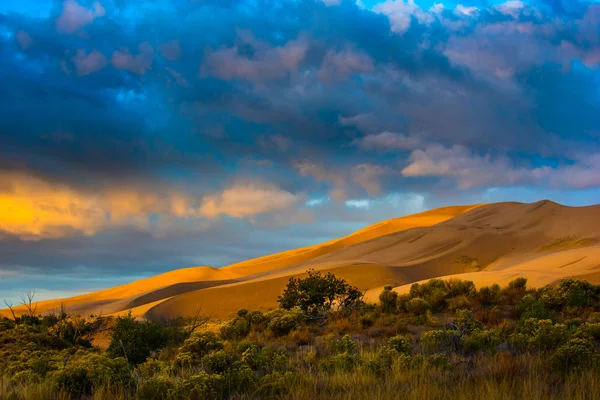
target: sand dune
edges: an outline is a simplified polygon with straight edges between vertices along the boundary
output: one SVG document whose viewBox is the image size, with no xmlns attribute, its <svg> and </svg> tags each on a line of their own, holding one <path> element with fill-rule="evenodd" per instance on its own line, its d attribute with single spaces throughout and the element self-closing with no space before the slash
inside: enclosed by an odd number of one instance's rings
<svg viewBox="0 0 600 400">
<path fill-rule="evenodd" d="M 240 308 L 265 310 L 277 306 L 276 300 L 291 276 L 303 276 L 308 268 L 332 272 L 363 290 L 367 289 L 367 299 L 375 301 L 384 284 L 391 284 L 401 291 L 407 290 L 411 283 L 437 277 L 458 277 L 472 280 L 479 286 L 495 283 L 504 284 L 518 276 L 526 276 L 531 286 L 542 286 L 568 276 L 578 276 L 600 282 L 600 206 L 573 208 L 546 201 L 531 204 L 501 203 L 444 208 L 381 222 L 342 238 L 317 245 L 249 260 L 222 268 L 198 267 L 177 270 L 122 286 L 72 298 L 41 302 L 37 308 L 42 312 L 58 307 L 63 300 L 70 311 L 86 315 L 90 313 L 117 314 L 130 310 L 136 315 L 159 319 L 193 315 L 198 310 L 213 318 L 224 318 Z"/>
</svg>

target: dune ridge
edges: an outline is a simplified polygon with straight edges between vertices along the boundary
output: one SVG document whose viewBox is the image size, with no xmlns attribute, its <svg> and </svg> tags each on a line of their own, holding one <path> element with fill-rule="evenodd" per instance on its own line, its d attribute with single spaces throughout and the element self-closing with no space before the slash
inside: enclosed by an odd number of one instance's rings
<svg viewBox="0 0 600 400">
<path fill-rule="evenodd" d="M 600 205 L 585 207 L 567 207 L 547 200 L 529 204 L 513 202 L 446 207 L 377 223 L 342 238 L 316 245 L 248 260 L 218 269 L 210 267 L 196 267 L 177 270 L 114 288 L 71 298 L 40 302 L 37 310 L 48 311 L 65 301 L 69 311 L 82 314 L 91 313 L 118 314 L 131 310 L 136 316 L 163 319 L 194 315 L 199 309 L 202 314 L 215 318 L 225 318 L 240 308 L 264 310 L 276 307 L 276 300 L 291 276 L 303 276 L 309 268 L 335 273 L 366 292 L 366 299 L 375 301 L 384 285 L 391 284 L 400 292 L 408 290 L 410 284 L 436 277 L 470 279 L 478 286 L 494 283 L 504 284 L 518 276 L 527 277 L 531 286 L 550 284 L 570 275 L 600 281 Z"/>
</svg>

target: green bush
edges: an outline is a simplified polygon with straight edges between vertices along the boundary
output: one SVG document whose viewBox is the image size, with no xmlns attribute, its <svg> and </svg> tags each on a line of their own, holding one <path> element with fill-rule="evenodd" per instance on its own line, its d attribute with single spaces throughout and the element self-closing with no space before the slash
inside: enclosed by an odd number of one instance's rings
<svg viewBox="0 0 600 400">
<path fill-rule="evenodd" d="M 230 395 L 248 393 L 253 393 L 259 384 L 259 378 L 248 366 L 241 364 L 229 369 L 224 375 L 224 384 L 229 394 Z"/>
<path fill-rule="evenodd" d="M 418 315 L 423 315 L 431 309 L 431 305 L 427 301 L 420 297 L 416 297 L 408 301 L 405 306 L 407 311 L 413 314 Z"/>
<path fill-rule="evenodd" d="M 392 349 L 398 353 L 409 355 L 412 353 L 412 346 L 410 338 L 402 335 L 398 335 L 391 337 L 388 341 L 387 346 Z"/>
<path fill-rule="evenodd" d="M 480 288 L 478 293 L 480 300 L 483 305 L 493 305 L 498 304 L 501 298 L 501 288 L 498 284 L 494 284 L 491 286 L 485 286 Z"/>
<path fill-rule="evenodd" d="M 379 298 L 381 308 L 383 312 L 388 313 L 395 312 L 397 308 L 398 293 L 392 290 L 394 288 L 390 285 L 384 287 L 384 290 L 380 293 Z"/>
<path fill-rule="evenodd" d="M 132 317 L 131 312 L 127 315 L 117 317 L 115 325 L 113 329 L 109 346 L 107 350 L 109 355 L 113 357 L 124 357 L 133 365 L 137 365 L 145 361 L 155 351 L 165 347 L 169 340 L 169 333 L 167 329 L 159 324 L 151 321 L 138 322 Z"/>
<path fill-rule="evenodd" d="M 74 358 L 72 362 L 68 362 L 48 375 L 48 379 L 55 385 L 57 389 L 66 391 L 72 396 L 78 398 L 92 394 L 94 388 L 105 385 L 111 384 L 127 388 L 131 385 L 132 381 L 131 374 L 127 362 L 124 358 L 109 358 L 99 354 L 87 354 Z"/>
<path fill-rule="evenodd" d="M 356 343 L 352 339 L 349 334 L 345 334 L 341 339 L 333 341 L 332 349 L 334 353 L 343 353 L 354 354 L 358 352 L 358 348 Z"/>
<path fill-rule="evenodd" d="M 177 383 L 175 387 L 169 391 L 169 399 L 178 400 L 188 400 L 192 399 L 197 400 L 203 400 L 222 399 L 226 398 L 225 383 L 223 376 L 214 374 L 209 374 L 205 372 L 200 372 L 199 374 L 192 376 Z"/>
<path fill-rule="evenodd" d="M 240 361 L 251 369 L 256 371 L 266 369 L 267 365 L 267 358 L 262 350 L 258 345 L 252 345 L 242 353 Z"/>
<path fill-rule="evenodd" d="M 462 335 L 470 335 L 474 333 L 474 332 L 483 328 L 483 324 L 479 321 L 476 320 L 472 311 L 467 309 L 460 309 L 455 312 L 454 319 L 454 323 Z"/>
<path fill-rule="evenodd" d="M 168 378 L 164 377 L 153 377 L 141 382 L 141 383 L 138 387 L 136 394 L 137 399 L 142 400 L 165 400 L 169 399 L 169 392 L 172 392 L 175 386 Z"/>
<path fill-rule="evenodd" d="M 311 269 L 307 271 L 309 277 L 303 278 L 290 278 L 286 288 L 281 296 L 278 297 L 278 301 L 282 308 L 288 310 L 298 306 L 305 313 L 311 315 L 317 315 L 321 313 L 330 311 L 335 304 L 341 309 L 345 309 L 352 308 L 361 304 L 363 296 L 359 289 L 350 285 L 343 279 L 337 277 L 331 273 L 324 275 Z"/>
<path fill-rule="evenodd" d="M 246 318 L 240 317 L 236 317 L 228 322 L 220 328 L 220 336 L 225 340 L 240 340 L 246 337 L 250 331 L 251 324 Z"/>
<path fill-rule="evenodd" d="M 495 352 L 497 346 L 501 344 L 503 340 L 502 336 L 499 331 L 495 330 L 479 330 L 468 336 L 464 338 L 463 348 L 466 353 L 473 353 L 479 351 L 486 351 Z"/>
<path fill-rule="evenodd" d="M 524 351 L 541 351 L 553 349 L 565 343 L 568 338 L 569 334 L 565 326 L 561 324 L 553 324 L 551 320 L 540 320 L 533 318 L 528 318 L 522 325 L 515 334 L 512 335 L 511 340 L 517 349 Z"/>
<path fill-rule="evenodd" d="M 227 371 L 230 367 L 230 360 L 227 354 L 224 350 L 218 350 L 207 354 L 202 359 L 202 364 L 206 372 L 211 373 L 223 373 Z"/>
<path fill-rule="evenodd" d="M 324 371 L 331 372 L 336 372 L 338 371 L 349 372 L 353 370 L 360 365 L 361 359 L 354 353 L 345 352 L 343 353 L 336 354 L 326 359 L 322 363 L 322 367 Z"/>
<path fill-rule="evenodd" d="M 527 279 L 522 277 L 520 277 L 513 280 L 508 284 L 508 288 L 517 291 L 526 291 Z"/>
<path fill-rule="evenodd" d="M 565 374 L 582 372 L 584 370 L 597 367 L 599 363 L 599 357 L 598 350 L 594 344 L 588 340 L 576 338 L 568 340 L 569 341 L 555 350 L 551 357 L 551 364 L 553 368 Z"/>
<path fill-rule="evenodd" d="M 455 332 L 447 330 L 430 330 L 432 331 L 427 331 L 422 334 L 420 340 L 421 349 L 422 349 L 424 353 L 441 353 L 451 351 L 454 347 Z"/>
<path fill-rule="evenodd" d="M 286 335 L 294 329 L 298 327 L 298 320 L 295 316 L 289 315 L 284 315 L 272 318 L 267 328 L 276 336 L 282 336 Z"/>
<path fill-rule="evenodd" d="M 194 332 L 184 343 L 180 352 L 189 353 L 199 359 L 212 351 L 220 350 L 224 348 L 223 343 L 219 337 L 212 332 Z"/>
</svg>

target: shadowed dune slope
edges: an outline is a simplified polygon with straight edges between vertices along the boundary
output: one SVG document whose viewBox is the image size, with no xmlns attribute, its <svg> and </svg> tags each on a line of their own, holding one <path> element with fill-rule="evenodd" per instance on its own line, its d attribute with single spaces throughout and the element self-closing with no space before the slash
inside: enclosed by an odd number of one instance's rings
<svg viewBox="0 0 600 400">
<path fill-rule="evenodd" d="M 303 276 L 308 268 L 332 272 L 364 290 L 368 289 L 366 299 L 375 302 L 382 287 L 387 284 L 397 287 L 399 291 L 406 290 L 410 283 L 437 277 L 454 276 L 474 280 L 478 286 L 494 283 L 504 284 L 517 276 L 527 277 L 532 286 L 541 286 L 572 275 L 600 281 L 600 206 L 572 208 L 547 201 L 532 204 L 508 203 L 443 208 L 379 223 L 337 240 L 250 260 L 219 269 L 200 267 L 178 270 L 123 286 L 65 300 L 70 309 L 82 313 L 119 313 L 131 308 L 136 315 L 159 319 L 193 315 L 199 309 L 206 315 L 221 319 L 241 308 L 265 310 L 276 306 L 276 302 L 290 276 Z M 58 307 L 61 300 L 40 303 L 40 311 Z"/>
</svg>

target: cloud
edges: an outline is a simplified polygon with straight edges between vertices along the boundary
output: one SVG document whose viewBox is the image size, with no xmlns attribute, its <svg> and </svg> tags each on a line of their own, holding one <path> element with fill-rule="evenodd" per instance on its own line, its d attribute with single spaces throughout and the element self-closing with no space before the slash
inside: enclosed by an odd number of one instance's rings
<svg viewBox="0 0 600 400">
<path fill-rule="evenodd" d="M 85 50 L 79 49 L 73 59 L 76 69 L 77 75 L 82 76 L 86 76 L 98 71 L 104 68 L 108 64 L 106 57 L 100 52 L 96 50 L 91 51 L 87 56 Z"/>
<path fill-rule="evenodd" d="M 251 81 L 259 81 L 284 78 L 288 73 L 297 71 L 305 57 L 308 50 L 308 41 L 304 36 L 288 41 L 285 45 L 273 47 L 268 44 L 256 39 L 252 34 L 245 32 L 240 32 L 240 43 L 236 46 L 212 51 L 207 54 L 205 63 L 202 68 L 202 73 L 214 75 L 222 79 L 239 79 Z M 252 59 L 240 53 L 243 46 L 251 46 L 254 53 Z"/>
<path fill-rule="evenodd" d="M 295 166 L 301 176 L 310 177 L 318 181 L 327 183 L 331 185 L 331 189 L 329 193 L 329 197 L 334 200 L 340 202 L 346 200 L 348 197 L 348 190 L 346 177 L 343 173 L 334 171 L 323 166 L 308 162 L 300 162 L 295 164 Z"/>
<path fill-rule="evenodd" d="M 351 176 L 354 182 L 355 182 L 361 187 L 371 196 L 376 196 L 382 194 L 381 185 L 379 181 L 380 176 L 388 172 L 387 168 L 376 165 L 368 164 L 361 164 L 354 167 L 351 172 Z"/>
<path fill-rule="evenodd" d="M 139 44 L 139 53 L 135 55 L 130 53 L 129 49 L 125 49 L 121 51 L 115 51 L 112 56 L 111 62 L 114 67 L 118 69 L 124 69 L 136 74 L 141 75 L 145 74 L 147 70 L 151 69 L 154 56 L 154 52 L 151 46 L 146 42 Z"/>
<path fill-rule="evenodd" d="M 20 46 L 23 50 L 27 50 L 28 48 L 34 44 L 34 42 L 30 35 L 26 32 L 22 30 L 18 30 L 16 36 L 16 38 Z"/>
<path fill-rule="evenodd" d="M 253 217 L 257 215 L 281 211 L 291 209 L 300 203 L 303 199 L 303 195 L 296 195 L 269 184 L 257 182 L 239 182 L 219 193 L 209 195 L 205 197 L 199 210 L 204 215 L 210 218 L 225 215 L 236 218 L 244 218 Z"/>
<path fill-rule="evenodd" d="M 363 149 L 368 150 L 382 150 L 386 151 L 407 150 L 412 150 L 422 145 L 422 140 L 416 136 L 408 136 L 403 134 L 385 131 L 378 134 L 370 135 L 365 136 L 359 139 L 354 140 L 354 144 Z"/>
<path fill-rule="evenodd" d="M 409 30 L 411 23 L 413 17 L 417 19 L 419 23 L 431 23 L 435 18 L 429 13 L 418 6 L 414 0 L 386 0 L 386 1 L 378 4 L 372 9 L 375 11 L 381 13 L 387 16 L 391 23 L 391 27 L 393 31 L 399 34 L 403 34 Z"/>
<path fill-rule="evenodd" d="M 170 61 L 177 61 L 181 57 L 182 53 L 182 49 L 179 40 L 171 40 L 173 41 L 166 42 L 162 44 L 158 47 L 159 51 L 163 57 Z"/>
<path fill-rule="evenodd" d="M 346 49 L 340 52 L 328 51 L 325 56 L 320 70 L 318 74 L 320 78 L 326 81 L 345 79 L 352 76 L 372 71 L 374 67 L 372 59 L 367 55 L 361 52 L 357 52 L 351 49 Z"/>
<path fill-rule="evenodd" d="M 68 33 L 73 33 L 93 22 L 95 19 L 106 16 L 106 12 L 101 3 L 97 1 L 93 3 L 91 9 L 81 5 L 75 0 L 65 0 L 63 3 L 63 7 L 62 12 L 55 22 L 56 29 L 61 32 Z"/>
<path fill-rule="evenodd" d="M 451 177 L 457 181 L 459 188 L 466 189 L 477 187 L 487 187 L 506 186 L 533 183 L 546 176 L 549 172 L 549 168 L 543 167 L 530 169 L 522 167 L 514 167 L 508 158 L 500 156 L 494 158 L 489 154 L 481 155 L 474 153 L 464 146 L 455 145 L 451 147 L 445 147 L 441 145 L 429 145 L 423 150 L 414 150 L 409 157 L 409 164 L 401 172 L 406 177 Z"/>
</svg>

